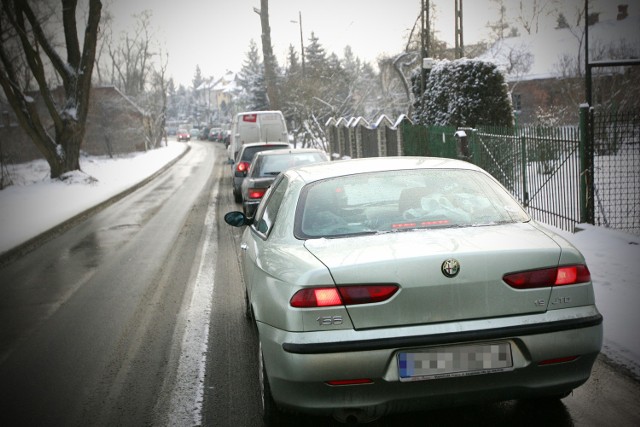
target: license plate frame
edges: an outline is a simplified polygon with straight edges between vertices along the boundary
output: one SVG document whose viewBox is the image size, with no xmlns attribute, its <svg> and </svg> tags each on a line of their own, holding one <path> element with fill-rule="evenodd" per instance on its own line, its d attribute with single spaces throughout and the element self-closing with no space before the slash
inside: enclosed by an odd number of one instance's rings
<svg viewBox="0 0 640 427">
<path fill-rule="evenodd" d="M 496 342 L 467 344 L 459 344 L 447 346 L 442 346 L 398 352 L 396 357 L 399 380 L 403 382 L 418 381 L 489 374 L 514 370 L 511 343 L 507 341 Z"/>
</svg>

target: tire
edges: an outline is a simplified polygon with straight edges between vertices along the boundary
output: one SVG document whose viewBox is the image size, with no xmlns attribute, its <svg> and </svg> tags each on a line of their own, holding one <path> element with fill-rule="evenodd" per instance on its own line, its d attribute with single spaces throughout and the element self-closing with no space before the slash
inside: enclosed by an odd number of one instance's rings
<svg viewBox="0 0 640 427">
<path fill-rule="evenodd" d="M 245 290 L 244 296 L 245 302 L 245 317 L 249 320 L 253 320 L 253 315 L 248 296 L 246 289 Z"/>
<path fill-rule="evenodd" d="M 569 389 L 571 390 L 559 392 L 547 395 L 544 395 L 526 399 L 524 400 L 536 405 L 541 404 L 550 404 L 558 402 L 563 399 L 569 396 L 573 393 L 573 389 Z"/>
<path fill-rule="evenodd" d="M 282 413 L 277 406 L 272 396 L 264 362 L 260 341 L 258 339 L 259 378 L 261 398 L 262 408 L 262 415 L 263 421 L 266 427 L 273 427 L 282 425 L 285 420 Z"/>
<path fill-rule="evenodd" d="M 573 389 L 544 397 L 543 400 L 552 401 L 557 400 L 561 400 L 567 397 L 573 393 Z"/>
<path fill-rule="evenodd" d="M 243 199 L 242 200 L 242 195 L 234 190 L 233 195 L 234 195 L 234 199 L 236 203 L 242 203 Z"/>
</svg>

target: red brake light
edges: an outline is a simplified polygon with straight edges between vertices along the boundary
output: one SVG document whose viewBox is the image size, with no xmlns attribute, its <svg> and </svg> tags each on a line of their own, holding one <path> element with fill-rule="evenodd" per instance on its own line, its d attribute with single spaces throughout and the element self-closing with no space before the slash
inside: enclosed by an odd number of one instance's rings
<svg viewBox="0 0 640 427">
<path fill-rule="evenodd" d="M 315 288 L 303 289 L 299 291 L 291 298 L 290 303 L 291 306 L 299 308 L 312 307 L 321 307 L 342 305 L 342 301 L 338 292 L 334 286 L 329 288 Z"/>
<path fill-rule="evenodd" d="M 237 172 L 244 172 L 248 170 L 250 165 L 250 162 L 242 161 L 237 164 L 236 169 Z"/>
<path fill-rule="evenodd" d="M 390 298 L 396 293 L 399 288 L 397 285 L 349 285 L 351 286 L 327 287 L 302 289 L 294 294 L 290 301 L 290 306 L 299 308 L 320 307 L 374 303 L 384 301 Z"/>
<path fill-rule="evenodd" d="M 519 289 L 527 289 L 566 285 L 589 282 L 591 280 L 588 268 L 584 265 L 573 265 L 571 266 L 563 266 L 555 268 L 551 268 L 512 273 L 504 276 L 503 279 L 509 286 Z"/>
<path fill-rule="evenodd" d="M 555 285 L 565 285 L 579 283 L 583 283 L 591 281 L 590 273 L 588 269 L 585 265 L 577 265 L 573 266 L 567 266 L 559 267 L 555 283 Z"/>
<path fill-rule="evenodd" d="M 251 199 L 259 199 L 263 197 L 266 192 L 266 188 L 250 188 L 248 192 L 248 198 Z"/>
</svg>

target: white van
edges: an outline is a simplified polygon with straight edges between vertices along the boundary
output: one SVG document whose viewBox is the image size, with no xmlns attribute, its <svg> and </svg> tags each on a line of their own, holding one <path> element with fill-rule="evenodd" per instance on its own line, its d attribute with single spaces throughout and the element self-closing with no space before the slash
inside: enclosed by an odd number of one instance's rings
<svg viewBox="0 0 640 427">
<path fill-rule="evenodd" d="M 289 137 L 284 117 L 281 111 L 273 110 L 275 111 L 254 111 L 238 113 L 233 121 L 228 151 L 229 159 L 234 160 L 236 155 L 242 144 L 260 142 L 289 142 Z"/>
</svg>

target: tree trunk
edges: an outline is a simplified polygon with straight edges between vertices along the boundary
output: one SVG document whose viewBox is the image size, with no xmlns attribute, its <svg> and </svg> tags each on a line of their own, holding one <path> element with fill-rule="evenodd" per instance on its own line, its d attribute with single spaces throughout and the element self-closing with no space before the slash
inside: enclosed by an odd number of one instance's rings
<svg viewBox="0 0 640 427">
<path fill-rule="evenodd" d="M 39 19 L 27 0 L 3 1 L 0 10 L 2 21 L 15 29 L 16 44 L 4 43 L 0 44 L 0 84 L 21 126 L 50 165 L 52 179 L 60 178 L 64 173 L 80 169 L 79 159 L 81 143 L 84 137 L 91 89 L 91 77 L 95 60 L 97 36 L 101 14 L 102 4 L 100 0 L 90 0 L 83 41 L 83 48 L 81 52 L 77 29 L 76 18 L 77 0 L 61 0 L 62 8 L 62 18 L 67 58 L 63 60 L 42 27 L 43 20 Z M 19 84 L 18 71 L 21 65 L 28 66 L 38 87 L 38 93 L 52 123 L 41 120 L 41 111 L 36 106 L 34 96 L 28 96 Z M 55 96 L 56 89 L 49 87 L 48 71 L 43 64 L 49 62 L 63 83 L 63 96 Z M 12 52 L 5 46 L 21 46 L 27 64 L 14 64 Z"/>
<path fill-rule="evenodd" d="M 268 0 L 261 0 L 261 9 L 260 13 L 262 32 L 262 44 L 264 60 L 265 79 L 270 108 L 275 110 L 279 109 L 279 103 L 277 89 L 275 66 L 275 60 L 271 43 L 268 9 Z"/>
</svg>

